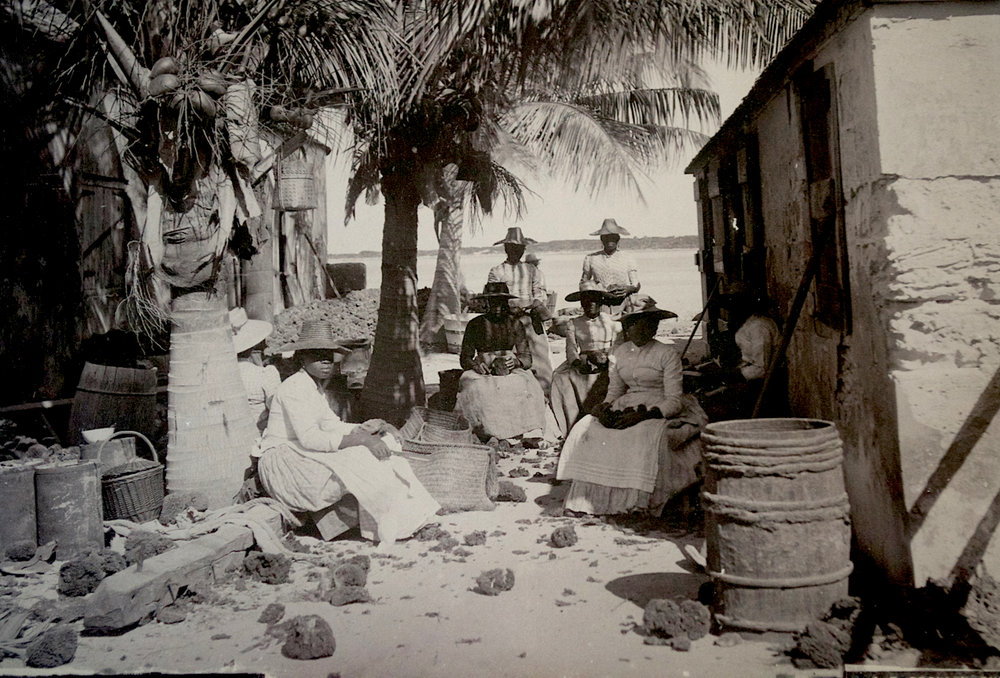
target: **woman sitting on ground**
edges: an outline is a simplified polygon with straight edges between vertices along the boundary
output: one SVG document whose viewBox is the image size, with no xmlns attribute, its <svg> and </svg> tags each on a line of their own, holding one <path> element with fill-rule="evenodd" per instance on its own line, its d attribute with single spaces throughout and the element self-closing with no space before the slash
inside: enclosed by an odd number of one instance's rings
<svg viewBox="0 0 1000 678">
<path fill-rule="evenodd" d="M 337 356 L 348 352 L 336 338 L 328 322 L 306 321 L 296 342 L 280 348 L 280 352 L 293 351 L 300 369 L 282 383 L 272 401 L 267 427 L 261 445 L 258 472 L 261 483 L 269 495 L 296 511 L 311 513 L 322 538 L 330 539 L 359 524 L 362 536 L 385 544 L 409 536 L 432 518 L 440 507 L 416 478 L 406 460 L 391 453 L 399 450 L 398 431 L 378 418 L 358 425 L 344 422 L 332 411 L 325 395 L 326 386 L 333 375 Z"/>
<path fill-rule="evenodd" d="M 682 393 L 681 361 L 675 349 L 654 339 L 660 319 L 676 317 L 674 313 L 656 308 L 652 299 L 645 297 L 640 310 L 624 315 L 621 321 L 626 341 L 613 350 L 607 396 L 572 428 L 560 456 L 556 478 L 572 480 L 564 505 L 566 511 L 593 514 L 612 514 L 645 509 L 658 516 L 668 499 L 697 482 L 701 474 L 700 430 L 708 421 L 694 397 Z"/>
<path fill-rule="evenodd" d="M 582 315 L 573 317 L 565 326 L 566 348 L 566 360 L 553 371 L 551 395 L 551 407 L 561 436 L 564 440 L 572 426 L 605 398 L 608 385 L 608 366 L 609 354 L 620 333 L 620 323 L 601 310 L 606 298 L 605 293 L 592 283 L 583 283 L 579 291 L 571 293 L 565 297 L 566 301 L 579 301 L 583 311 Z"/>
<path fill-rule="evenodd" d="M 482 294 L 475 297 L 487 301 L 488 311 L 471 319 L 466 328 L 460 355 L 460 364 L 464 371 L 460 379 L 457 405 L 471 425 L 474 432 L 484 440 L 494 437 L 500 440 L 520 441 L 529 447 L 539 447 L 542 443 L 545 421 L 545 399 L 540 385 L 531 372 L 532 354 L 523 324 L 511 315 L 508 301 L 514 297 L 505 282 L 488 282 Z"/>
</svg>

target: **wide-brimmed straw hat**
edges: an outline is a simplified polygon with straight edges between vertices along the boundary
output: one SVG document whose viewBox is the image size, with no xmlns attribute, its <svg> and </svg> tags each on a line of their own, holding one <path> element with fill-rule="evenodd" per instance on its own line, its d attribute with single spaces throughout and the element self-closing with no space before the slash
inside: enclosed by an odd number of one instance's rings
<svg viewBox="0 0 1000 678">
<path fill-rule="evenodd" d="M 612 218 L 605 218 L 600 229 L 590 234 L 599 236 L 604 235 L 616 235 L 620 236 L 625 235 L 630 235 L 628 231 L 617 224 L 616 220 Z"/>
<path fill-rule="evenodd" d="M 524 262 L 534 265 L 537 265 L 542 260 L 534 253 L 527 253 L 524 258 Z"/>
<path fill-rule="evenodd" d="M 536 241 L 523 235 L 520 227 L 509 227 L 505 238 L 493 244 L 496 245 L 509 243 L 522 245 L 535 244 Z"/>
<path fill-rule="evenodd" d="M 585 281 L 581 283 L 578 291 L 572 292 L 565 297 L 565 300 L 570 302 L 579 301 L 588 298 L 599 302 L 603 304 L 607 302 L 607 295 L 601 287 L 590 281 Z"/>
<path fill-rule="evenodd" d="M 279 347 L 276 351 L 282 353 L 304 350 L 330 350 L 345 354 L 350 353 L 351 349 L 344 346 L 342 340 L 337 338 L 331 325 L 328 321 L 320 320 L 304 320 L 297 340 Z"/>
<path fill-rule="evenodd" d="M 517 298 L 517 295 L 511 294 L 507 283 L 502 281 L 486 282 L 482 294 L 474 295 L 474 299 L 500 298 L 509 299 Z"/>
<path fill-rule="evenodd" d="M 642 304 L 638 309 L 624 314 L 619 318 L 622 323 L 636 320 L 642 317 L 651 317 L 654 319 L 659 320 L 679 317 L 675 313 L 668 310 L 657 308 L 655 300 L 647 295 L 643 295 L 638 298 L 637 303 Z"/>
<path fill-rule="evenodd" d="M 233 342 L 236 354 L 241 353 L 264 341 L 271 333 L 273 329 L 272 324 L 266 321 L 249 319 L 244 308 L 238 307 L 229 311 L 229 319 L 233 334 Z"/>
</svg>

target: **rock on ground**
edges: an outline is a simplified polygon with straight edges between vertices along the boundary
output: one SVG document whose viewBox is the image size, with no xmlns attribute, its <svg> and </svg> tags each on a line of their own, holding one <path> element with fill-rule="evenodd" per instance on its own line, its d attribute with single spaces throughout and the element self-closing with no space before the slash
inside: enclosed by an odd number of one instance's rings
<svg viewBox="0 0 1000 678">
<path fill-rule="evenodd" d="M 83 558 L 65 562 L 60 568 L 57 589 L 61 594 L 68 596 L 85 596 L 94 591 L 105 576 L 105 571 L 102 564 L 102 559 L 98 556 L 90 555 Z"/>
<path fill-rule="evenodd" d="M 336 567 L 333 573 L 334 584 L 338 588 L 351 586 L 360 587 L 364 587 L 367 582 L 367 571 L 355 563 L 345 562 Z"/>
<path fill-rule="evenodd" d="M 25 656 L 25 662 L 27 666 L 35 668 L 51 668 L 64 665 L 72 661 L 77 649 L 77 632 L 70 626 L 60 625 L 45 632 L 30 644 L 27 648 Z"/>
<path fill-rule="evenodd" d="M 4 554 L 4 558 L 11 561 L 20 562 L 28 561 L 35 555 L 36 549 L 34 542 L 26 540 L 11 543 L 6 548 Z"/>
<path fill-rule="evenodd" d="M 344 586 L 335 588 L 329 593 L 328 600 L 333 606 L 342 606 L 354 603 L 364 603 L 371 602 L 371 598 L 367 589 L 362 586 Z"/>
<path fill-rule="evenodd" d="M 505 569 L 496 568 L 482 573 L 476 580 L 477 584 L 474 590 L 484 595 L 495 596 L 504 591 L 512 590 L 514 583 L 514 572 L 510 569 Z"/>
<path fill-rule="evenodd" d="M 288 625 L 288 634 L 281 651 L 284 656 L 294 659 L 316 659 L 333 655 L 336 645 L 332 630 L 327 622 L 321 617 L 317 615 L 305 615 L 293 618 Z"/>
<path fill-rule="evenodd" d="M 288 582 L 291 565 L 290 559 L 282 554 L 271 554 L 260 552 L 252 552 L 244 559 L 243 564 L 244 571 L 253 578 L 266 584 L 280 584 Z"/>
<path fill-rule="evenodd" d="M 571 525 L 557 528 L 553 531 L 550 537 L 551 544 L 556 548 L 562 548 L 572 546 L 576 544 L 578 540 L 574 527 Z"/>
<path fill-rule="evenodd" d="M 206 497 L 200 493 L 192 492 L 177 492 L 168 494 L 164 498 L 159 518 L 159 522 L 164 525 L 168 525 L 176 522 L 177 516 L 187 509 L 190 508 L 196 511 L 203 511 L 208 509 L 208 503 Z"/>
<path fill-rule="evenodd" d="M 500 480 L 498 493 L 496 499 L 497 502 L 514 502 L 519 503 L 527 501 L 527 497 L 523 488 L 509 481 L 504 480 Z"/>
<path fill-rule="evenodd" d="M 651 599 L 647 604 L 643 616 L 643 622 L 646 632 L 650 635 L 665 638 L 671 638 L 684 634 L 685 630 L 682 621 L 682 613 L 679 605 L 673 601 L 665 599 Z"/>
<path fill-rule="evenodd" d="M 285 606 L 280 603 L 270 603 L 262 612 L 258 618 L 258 622 L 270 625 L 279 622 L 283 617 L 285 613 Z"/>
</svg>

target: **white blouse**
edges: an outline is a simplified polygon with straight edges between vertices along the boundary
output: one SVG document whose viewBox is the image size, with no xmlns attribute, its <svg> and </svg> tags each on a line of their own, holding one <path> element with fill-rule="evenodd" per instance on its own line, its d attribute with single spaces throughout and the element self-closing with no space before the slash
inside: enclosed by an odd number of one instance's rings
<svg viewBox="0 0 1000 678">
<path fill-rule="evenodd" d="M 354 431 L 357 425 L 344 422 L 333 412 L 322 389 L 304 370 L 300 370 L 283 381 L 272 401 L 267 426 L 260 448 L 261 452 L 283 444 L 287 444 L 304 451 L 321 452 L 332 452 L 339 449 L 344 436 Z"/>
</svg>

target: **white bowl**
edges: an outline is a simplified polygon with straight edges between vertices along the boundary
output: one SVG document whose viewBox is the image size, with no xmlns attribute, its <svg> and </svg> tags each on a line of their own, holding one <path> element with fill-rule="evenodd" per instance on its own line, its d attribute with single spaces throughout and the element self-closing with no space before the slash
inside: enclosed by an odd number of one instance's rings
<svg viewBox="0 0 1000 678">
<path fill-rule="evenodd" d="M 89 443 L 94 443 L 103 441 L 109 439 L 114 434 L 115 429 L 114 426 L 95 429 L 83 430 L 81 433 L 85 441 Z"/>
</svg>

